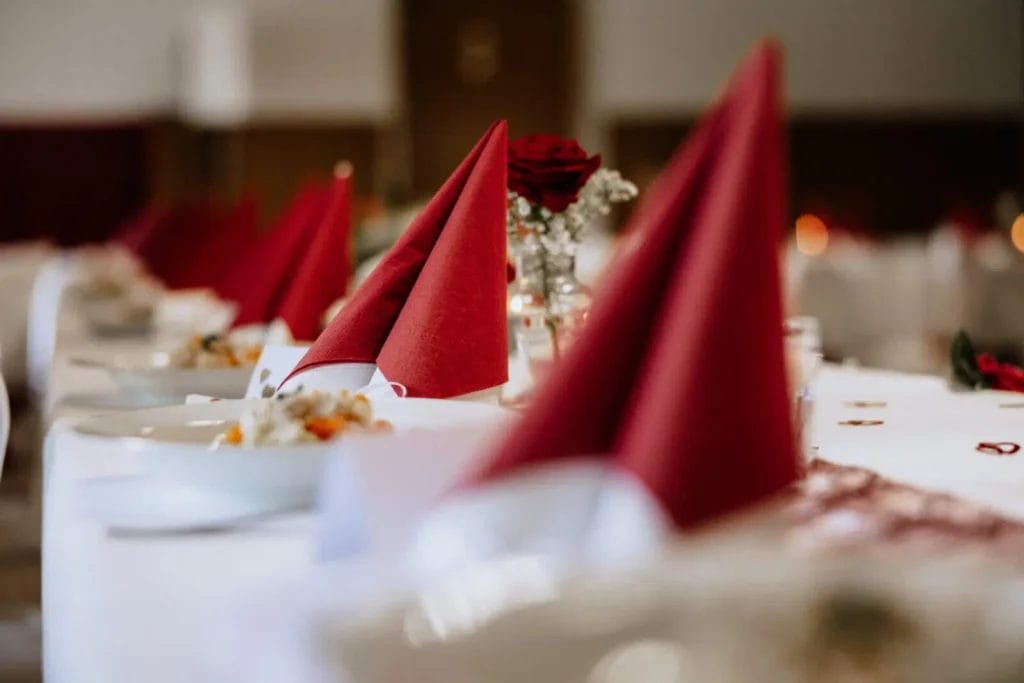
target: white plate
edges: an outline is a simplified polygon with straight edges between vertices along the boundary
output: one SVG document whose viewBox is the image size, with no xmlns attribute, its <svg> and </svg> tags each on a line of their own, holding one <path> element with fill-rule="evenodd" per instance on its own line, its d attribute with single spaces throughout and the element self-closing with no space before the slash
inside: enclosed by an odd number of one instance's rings
<svg viewBox="0 0 1024 683">
<path fill-rule="evenodd" d="M 213 447 L 214 438 L 238 419 L 250 400 L 225 400 L 211 403 L 161 407 L 100 416 L 79 422 L 74 428 L 78 434 L 108 442 L 113 447 L 127 448 L 139 454 L 143 472 L 193 486 L 211 488 L 277 507 L 309 505 L 313 502 L 327 453 L 332 448 L 353 439 L 387 439 L 388 435 L 345 436 L 334 441 L 278 447 L 242 448 L 227 446 Z M 391 421 L 397 433 L 418 429 L 437 429 L 489 421 L 497 422 L 508 413 L 497 406 L 463 401 L 394 398 L 374 401 L 376 416 Z"/>
<path fill-rule="evenodd" d="M 243 365 L 235 367 L 207 369 L 173 367 L 169 365 L 169 356 L 165 353 L 146 353 L 135 355 L 117 355 L 108 359 L 74 358 L 70 361 L 75 366 L 99 368 L 107 371 L 121 390 L 127 393 L 153 400 L 183 400 L 189 393 L 226 398 L 241 398 L 244 394 L 254 367 L 253 365 Z"/>
<path fill-rule="evenodd" d="M 262 522 L 272 515 L 289 511 L 287 506 L 269 506 L 263 502 L 208 488 L 198 487 L 145 475 L 129 476 L 105 476 L 82 480 L 75 492 L 75 505 L 82 514 L 105 525 L 113 532 L 158 533 L 186 533 L 199 531 L 216 530 Z"/>
</svg>

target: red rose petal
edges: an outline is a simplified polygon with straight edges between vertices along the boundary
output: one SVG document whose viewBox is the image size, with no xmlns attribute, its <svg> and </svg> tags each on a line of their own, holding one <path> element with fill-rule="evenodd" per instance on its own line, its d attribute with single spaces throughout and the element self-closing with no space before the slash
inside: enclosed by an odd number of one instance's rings
<svg viewBox="0 0 1024 683">
<path fill-rule="evenodd" d="M 578 199 L 578 192 L 601 163 L 600 154 L 588 158 L 586 151 L 573 139 L 564 139 L 554 135 L 537 134 L 515 139 L 509 143 L 508 185 L 511 190 L 533 203 L 541 205 L 553 212 L 561 212 Z"/>
</svg>

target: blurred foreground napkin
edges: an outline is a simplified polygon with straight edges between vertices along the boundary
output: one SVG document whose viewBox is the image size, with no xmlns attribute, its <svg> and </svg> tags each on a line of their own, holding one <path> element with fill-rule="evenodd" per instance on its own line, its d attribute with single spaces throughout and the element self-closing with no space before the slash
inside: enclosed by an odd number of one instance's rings
<svg viewBox="0 0 1024 683">
<path fill-rule="evenodd" d="M 429 568 L 441 569 L 477 556 L 512 551 L 548 551 L 577 543 L 599 554 L 638 551 L 659 542 L 663 529 L 686 529 L 765 498 L 796 479 L 797 463 L 784 366 L 778 248 L 783 224 L 785 187 L 777 92 L 778 50 L 767 42 L 758 46 L 736 73 L 724 96 L 706 115 L 654 185 L 633 219 L 628 243 L 596 297 L 587 328 L 542 387 L 519 424 L 464 487 L 427 519 L 413 557 Z"/>
<path fill-rule="evenodd" d="M 411 397 L 448 398 L 485 390 L 507 381 L 506 262 L 505 210 L 506 206 L 507 124 L 502 121 L 494 123 L 318 339 L 285 383 L 315 383 L 315 373 L 343 364 L 376 364 L 386 379 L 403 385 Z"/>
</svg>

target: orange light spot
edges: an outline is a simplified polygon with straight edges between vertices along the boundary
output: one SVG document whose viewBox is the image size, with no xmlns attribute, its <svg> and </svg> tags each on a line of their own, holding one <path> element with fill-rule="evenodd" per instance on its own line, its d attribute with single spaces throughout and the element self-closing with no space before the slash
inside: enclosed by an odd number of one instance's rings
<svg viewBox="0 0 1024 683">
<path fill-rule="evenodd" d="M 1021 213 L 1013 222 L 1011 229 L 1011 240 L 1016 249 L 1024 253 L 1024 213 Z"/>
<path fill-rule="evenodd" d="M 230 444 L 235 445 L 241 444 L 243 440 L 243 433 L 238 423 L 235 423 L 229 428 L 225 435 L 225 441 Z"/>
<path fill-rule="evenodd" d="M 820 255 L 826 250 L 829 238 L 827 226 L 821 218 L 812 214 L 802 214 L 795 222 L 795 237 L 797 249 L 804 254 L 812 256 Z"/>
</svg>

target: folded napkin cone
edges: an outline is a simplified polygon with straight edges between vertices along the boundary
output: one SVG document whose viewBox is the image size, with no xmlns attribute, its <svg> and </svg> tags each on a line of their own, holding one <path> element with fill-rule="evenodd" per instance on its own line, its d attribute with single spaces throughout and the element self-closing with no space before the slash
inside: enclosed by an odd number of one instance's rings
<svg viewBox="0 0 1024 683">
<path fill-rule="evenodd" d="M 352 268 L 350 248 L 351 206 L 351 166 L 340 164 L 340 169 L 332 181 L 324 213 L 291 281 L 288 285 L 276 314 L 288 327 L 295 339 L 307 341 L 315 339 L 320 334 L 322 315 L 331 303 L 345 294 Z"/>
<path fill-rule="evenodd" d="M 304 250 L 313 239 L 330 199 L 328 187 L 319 183 L 309 183 L 303 186 L 274 222 L 270 230 L 241 251 L 235 263 L 228 271 L 220 287 L 220 295 L 239 304 L 239 310 L 233 325 L 238 326 L 268 323 L 273 319 L 292 279 L 301 263 Z"/>
<path fill-rule="evenodd" d="M 598 555 L 628 554 L 658 541 L 664 531 L 687 529 L 770 496 L 794 480 L 798 472 L 784 367 L 778 245 L 782 233 L 785 192 L 781 128 L 776 98 L 778 53 L 768 42 L 758 47 L 736 74 L 723 98 L 709 111 L 651 189 L 633 219 L 628 242 L 596 296 L 587 327 L 544 385 L 509 438 L 502 441 L 473 476 L 428 518 L 414 552 L 416 562 L 439 569 L 499 552 L 549 552 L 579 545 Z"/>
<path fill-rule="evenodd" d="M 338 388 L 335 372 L 347 365 L 374 364 L 388 381 L 401 384 L 410 397 L 449 398 L 489 389 L 507 382 L 506 259 L 505 213 L 506 209 L 507 124 L 503 121 L 494 123 L 320 336 L 282 385 L 282 390 L 300 385 Z"/>
</svg>

